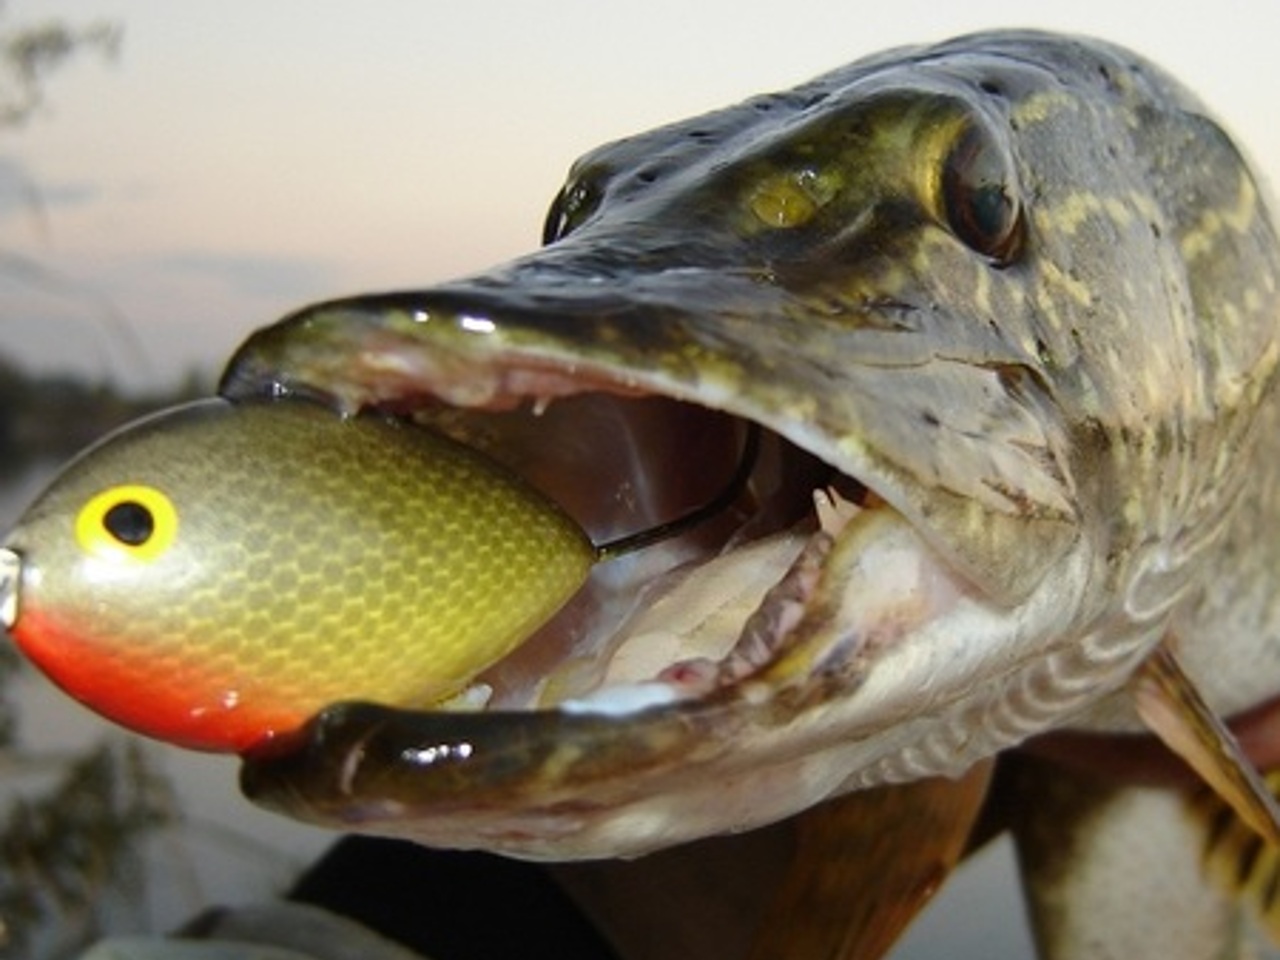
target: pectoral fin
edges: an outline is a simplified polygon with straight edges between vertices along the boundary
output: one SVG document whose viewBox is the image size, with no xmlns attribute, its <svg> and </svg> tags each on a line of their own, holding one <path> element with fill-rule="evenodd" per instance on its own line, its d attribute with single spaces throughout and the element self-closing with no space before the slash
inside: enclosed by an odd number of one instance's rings
<svg viewBox="0 0 1280 960">
<path fill-rule="evenodd" d="M 792 863 L 759 929 L 749 960 L 876 960 L 884 955 L 938 890 L 962 856 L 987 790 L 992 764 L 980 764 L 959 780 L 933 779 L 851 793 L 808 812 L 797 819 L 797 847 Z"/>
<path fill-rule="evenodd" d="M 1146 660 L 1133 679 L 1132 686 L 1137 710 L 1143 721 L 1168 747 L 1184 759 L 1204 781 L 1253 831 L 1273 845 L 1280 845 L 1280 809 L 1255 767 L 1244 754 L 1233 734 L 1202 698 L 1192 681 L 1180 667 L 1167 638 Z"/>
<path fill-rule="evenodd" d="M 1273 944 L 1280 944 L 1280 848 L 1267 842 L 1245 823 L 1225 801 L 1206 789 L 1192 801 L 1192 809 L 1203 823 L 1206 834 L 1203 853 L 1207 873 L 1221 887 L 1238 895 L 1252 907 L 1258 923 Z M 1272 796 L 1280 791 L 1280 771 L 1273 771 L 1263 779 Z"/>
</svg>

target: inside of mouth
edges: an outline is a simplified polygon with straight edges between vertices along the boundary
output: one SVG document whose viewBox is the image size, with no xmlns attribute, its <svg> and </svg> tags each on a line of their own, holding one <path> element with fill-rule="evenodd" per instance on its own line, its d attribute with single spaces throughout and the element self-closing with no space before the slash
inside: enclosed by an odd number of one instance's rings
<svg viewBox="0 0 1280 960">
<path fill-rule="evenodd" d="M 728 414 L 659 396 L 625 397 L 607 393 L 584 393 L 501 411 L 458 408 L 436 403 L 414 411 L 414 418 L 505 465 L 566 511 L 595 545 L 622 542 L 696 513 L 719 500 L 718 509 L 645 545 L 598 562 L 584 587 L 550 620 L 504 659 L 484 670 L 442 708 L 535 709 L 577 703 L 611 689 L 630 689 L 662 678 L 667 685 L 680 663 L 718 663 L 730 654 L 746 622 L 818 527 L 814 506 L 815 491 L 834 490 L 856 506 L 868 503 L 867 489 L 776 434 Z"/>
</svg>

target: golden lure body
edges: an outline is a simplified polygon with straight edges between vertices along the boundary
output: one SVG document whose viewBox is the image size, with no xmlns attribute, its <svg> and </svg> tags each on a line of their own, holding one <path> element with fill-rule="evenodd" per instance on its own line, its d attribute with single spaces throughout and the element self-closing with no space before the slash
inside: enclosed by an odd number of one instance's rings
<svg viewBox="0 0 1280 960">
<path fill-rule="evenodd" d="M 399 705 L 426 705 L 457 694 L 479 670 L 498 659 L 550 616 L 580 586 L 595 558 L 590 543 L 563 513 L 509 473 L 466 447 L 424 430 L 374 417 L 343 418 L 318 406 L 296 402 L 234 404 L 213 399 L 167 411 L 115 434 L 73 462 L 24 516 L 7 542 L 20 571 L 8 601 L 12 632 L 24 652 L 72 695 L 119 723 L 155 737 L 203 750 L 242 750 L 293 728 L 328 703 L 354 698 Z"/>
</svg>

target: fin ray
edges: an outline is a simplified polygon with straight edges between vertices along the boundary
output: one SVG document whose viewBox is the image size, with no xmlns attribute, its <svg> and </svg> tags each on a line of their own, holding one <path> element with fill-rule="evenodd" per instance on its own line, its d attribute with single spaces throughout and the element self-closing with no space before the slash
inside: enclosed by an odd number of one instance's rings
<svg viewBox="0 0 1280 960">
<path fill-rule="evenodd" d="M 1280 807 L 1226 725 L 1206 703 L 1193 682 L 1183 671 L 1167 638 L 1145 661 L 1131 683 L 1138 713 L 1150 730 L 1187 762 L 1204 781 L 1254 831 L 1272 845 L 1280 845 Z"/>
<path fill-rule="evenodd" d="M 796 854 L 760 927 L 749 960 L 877 960 L 885 954 L 942 885 L 964 853 L 989 785 L 992 762 L 980 763 L 959 780 L 935 778 L 850 793 L 808 812 L 797 819 L 798 841 Z"/>
</svg>

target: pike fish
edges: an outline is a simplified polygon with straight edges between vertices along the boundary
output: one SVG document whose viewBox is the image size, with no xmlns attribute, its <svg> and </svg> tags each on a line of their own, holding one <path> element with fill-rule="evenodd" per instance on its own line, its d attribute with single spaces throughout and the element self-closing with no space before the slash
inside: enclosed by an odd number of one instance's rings
<svg viewBox="0 0 1280 960">
<path fill-rule="evenodd" d="M 1280 349 L 1280 249 L 1261 186 L 1229 136 L 1194 96 L 1154 65 L 1106 42 L 1031 32 L 994 32 L 869 57 L 801 86 L 602 147 L 577 161 L 546 218 L 544 248 L 493 270 L 426 289 L 353 297 L 310 306 L 251 336 L 228 364 L 219 392 L 238 405 L 298 396 L 328 404 L 338 416 L 373 410 L 410 416 L 499 461 L 568 513 L 594 543 L 686 513 L 749 469 L 744 490 L 712 520 L 592 570 L 583 587 L 528 641 L 472 679 L 492 691 L 484 710 L 415 710 L 369 703 L 337 703 L 246 759 L 241 782 L 250 797 L 304 820 L 442 845 L 553 859 L 628 856 L 773 822 L 858 790 L 952 776 L 1048 730 L 1131 733 L 1150 727 L 1190 761 L 1257 834 L 1277 838 L 1275 805 L 1220 720 L 1280 694 L 1280 539 L 1266 534 L 1280 519 L 1280 410 L 1274 388 Z M 1098 956 L 1054 931 L 1040 942 L 1046 957 Z M 1032 887 L 1045 904 L 1063 892 L 1046 873 Z"/>
</svg>

